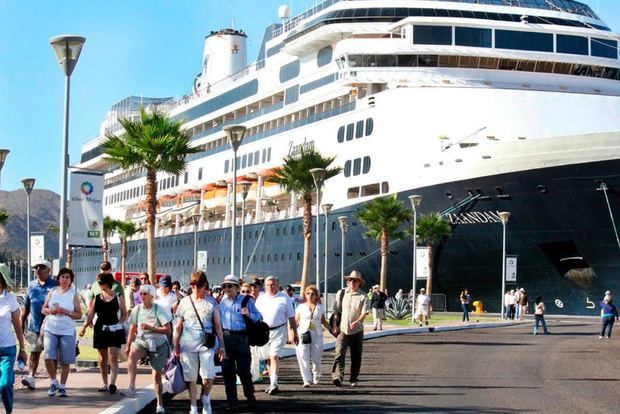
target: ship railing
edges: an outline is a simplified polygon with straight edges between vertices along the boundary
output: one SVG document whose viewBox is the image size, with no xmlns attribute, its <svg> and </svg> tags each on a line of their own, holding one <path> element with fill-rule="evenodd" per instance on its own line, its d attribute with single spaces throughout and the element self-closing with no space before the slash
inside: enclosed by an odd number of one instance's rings
<svg viewBox="0 0 620 414">
<path fill-rule="evenodd" d="M 294 28 L 299 25 L 299 23 L 332 5 L 347 0 L 326 0 L 321 3 L 316 5 L 300 14 L 292 18 L 287 22 L 280 27 L 273 30 L 273 36 L 274 38 Z"/>
</svg>

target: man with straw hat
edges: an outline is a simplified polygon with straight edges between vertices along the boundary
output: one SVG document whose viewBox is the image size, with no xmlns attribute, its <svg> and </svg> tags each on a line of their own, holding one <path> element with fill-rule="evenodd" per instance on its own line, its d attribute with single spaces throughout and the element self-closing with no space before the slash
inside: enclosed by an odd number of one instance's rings
<svg viewBox="0 0 620 414">
<path fill-rule="evenodd" d="M 359 288 L 364 284 L 364 280 L 359 272 L 353 270 L 350 275 L 346 276 L 347 288 L 338 292 L 334 306 L 334 312 L 340 314 L 340 319 L 339 332 L 336 339 L 335 357 L 332 368 L 332 376 L 333 384 L 337 386 L 341 386 L 343 381 L 345 364 L 345 360 L 347 347 L 350 347 L 351 357 L 350 386 L 355 388 L 358 383 L 358 377 L 361 365 L 362 351 L 364 330 L 363 322 L 369 311 L 369 303 L 367 295 Z"/>
</svg>

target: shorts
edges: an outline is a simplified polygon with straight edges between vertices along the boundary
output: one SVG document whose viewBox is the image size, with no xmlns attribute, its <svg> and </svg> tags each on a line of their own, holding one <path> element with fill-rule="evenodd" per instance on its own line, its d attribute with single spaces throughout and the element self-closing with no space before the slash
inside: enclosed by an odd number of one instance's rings
<svg viewBox="0 0 620 414">
<path fill-rule="evenodd" d="M 76 335 L 56 335 L 50 332 L 46 331 L 44 333 L 44 360 L 59 360 L 60 364 L 66 365 L 75 364 L 76 362 Z"/>
<path fill-rule="evenodd" d="M 44 348 L 43 343 L 43 341 L 39 341 L 40 334 L 32 331 L 27 331 L 25 334 L 25 339 L 28 345 L 30 352 L 42 352 Z"/>
<path fill-rule="evenodd" d="M 269 335 L 269 341 L 263 346 L 259 348 L 259 354 L 262 359 L 266 360 L 273 356 L 280 356 L 288 339 L 288 334 L 287 325 L 286 324 L 276 329 L 270 330 Z"/>
<path fill-rule="evenodd" d="M 200 352 L 181 352 L 180 360 L 183 371 L 184 379 L 187 381 L 197 381 L 198 372 L 203 380 L 215 378 L 215 367 L 214 362 L 215 348 L 198 351 Z"/>
<path fill-rule="evenodd" d="M 156 348 L 155 352 L 149 352 L 148 345 L 142 343 L 137 341 L 134 341 L 131 347 L 145 353 L 149 358 L 149 365 L 155 370 L 159 372 L 163 372 L 164 368 L 169 357 L 170 349 L 168 343 L 166 342 Z"/>
</svg>

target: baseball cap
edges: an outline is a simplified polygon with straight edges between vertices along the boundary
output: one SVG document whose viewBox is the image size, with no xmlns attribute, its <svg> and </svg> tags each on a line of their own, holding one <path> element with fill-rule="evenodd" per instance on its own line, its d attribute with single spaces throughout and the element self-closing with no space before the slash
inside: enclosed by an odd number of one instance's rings
<svg viewBox="0 0 620 414">
<path fill-rule="evenodd" d="M 32 266 L 33 268 L 37 266 L 42 265 L 46 266 L 47 268 L 51 268 L 51 263 L 48 261 L 44 259 L 36 259 L 38 260 L 34 260 Z"/>
<path fill-rule="evenodd" d="M 162 275 L 164 276 L 160 277 L 158 284 L 162 287 L 166 287 L 170 288 L 172 287 L 172 283 L 171 276 L 169 275 Z"/>
</svg>

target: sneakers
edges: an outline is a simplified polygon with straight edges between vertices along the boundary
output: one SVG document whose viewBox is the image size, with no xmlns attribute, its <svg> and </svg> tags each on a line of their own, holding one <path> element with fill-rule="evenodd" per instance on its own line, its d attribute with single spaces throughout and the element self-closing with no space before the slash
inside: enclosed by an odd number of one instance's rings
<svg viewBox="0 0 620 414">
<path fill-rule="evenodd" d="M 266 393 L 270 395 L 275 395 L 279 392 L 279 388 L 277 384 L 273 386 L 271 386 L 265 390 L 265 394 Z"/>
<path fill-rule="evenodd" d="M 303 388 L 310 388 L 311 384 L 308 382 L 304 382 L 303 384 Z"/>
<path fill-rule="evenodd" d="M 111 394 L 115 394 L 117 390 L 117 386 L 114 384 L 110 384 L 108 388 L 109 393 Z"/>
<path fill-rule="evenodd" d="M 59 396 L 59 397 L 63 397 L 63 398 L 68 396 L 65 388 L 59 388 L 58 392 Z"/>
<path fill-rule="evenodd" d="M 352 381 L 350 384 L 351 387 L 353 388 L 357 387 L 358 383 L 357 381 Z"/>
<path fill-rule="evenodd" d="M 51 397 L 55 396 L 59 389 L 59 388 L 58 384 L 56 384 L 52 383 L 50 386 L 47 394 Z"/>
<path fill-rule="evenodd" d="M 134 398 L 136 397 L 136 393 L 135 390 L 128 388 L 128 389 L 121 391 L 121 395 L 122 395 L 129 398 Z"/>
<path fill-rule="evenodd" d="M 334 378 L 333 380 L 333 384 L 338 387 L 340 387 L 342 384 L 342 380 L 339 378 Z"/>
<path fill-rule="evenodd" d="M 156 409 L 155 413 L 158 414 L 165 414 L 165 410 L 163 406 L 158 405 L 156 408 Z"/>
<path fill-rule="evenodd" d="M 35 380 L 33 376 L 28 375 L 23 378 L 22 377 L 21 384 L 23 385 L 29 389 L 30 390 L 35 390 Z"/>
</svg>

